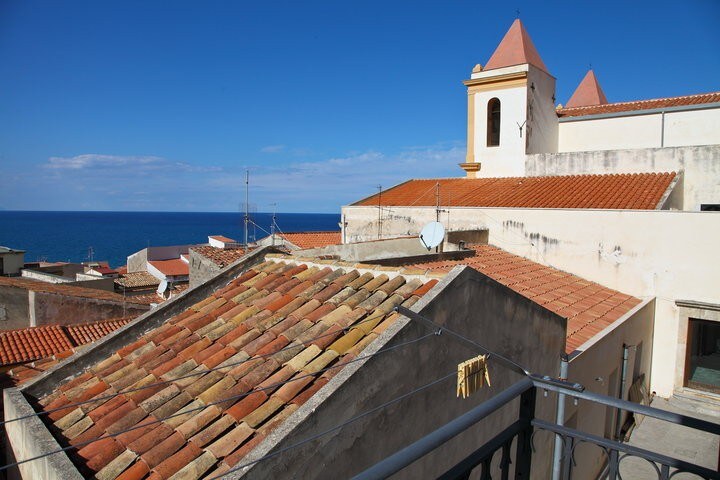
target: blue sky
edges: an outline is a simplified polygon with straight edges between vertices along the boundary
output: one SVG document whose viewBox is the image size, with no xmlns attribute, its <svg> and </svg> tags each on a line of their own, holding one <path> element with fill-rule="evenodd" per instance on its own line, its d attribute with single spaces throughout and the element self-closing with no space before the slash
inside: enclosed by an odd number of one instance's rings
<svg viewBox="0 0 720 480">
<path fill-rule="evenodd" d="M 244 170 L 251 170 L 251 200 L 259 211 L 270 211 L 274 202 L 282 212 L 338 212 L 341 206 L 409 178 L 461 176 L 465 149 L 466 93 L 462 83 L 475 63 L 485 64 L 520 9 L 520 15 L 550 72 L 557 78 L 557 101 L 565 103 L 591 63 L 610 102 L 680 95 L 720 90 L 720 3 L 714 0 L 664 1 L 543 2 L 419 1 L 296 2 L 68 1 L 0 0 L 0 208 L 18 210 L 234 211 L 244 199 Z"/>
</svg>

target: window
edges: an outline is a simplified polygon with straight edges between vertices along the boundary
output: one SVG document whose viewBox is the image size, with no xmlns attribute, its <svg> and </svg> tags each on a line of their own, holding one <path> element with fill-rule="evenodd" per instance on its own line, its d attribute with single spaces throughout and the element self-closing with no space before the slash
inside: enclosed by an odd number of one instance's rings
<svg viewBox="0 0 720 480">
<path fill-rule="evenodd" d="M 686 385 L 691 388 L 720 394 L 720 323 L 711 321 L 689 318 L 689 331 L 687 347 L 686 374 Z"/>
<path fill-rule="evenodd" d="M 701 204 L 701 211 L 720 211 L 720 204 Z"/>
<path fill-rule="evenodd" d="M 499 98 L 493 98 L 488 102 L 487 115 L 487 146 L 499 146 L 500 140 L 500 123 L 501 117 L 500 109 L 501 107 Z"/>
</svg>

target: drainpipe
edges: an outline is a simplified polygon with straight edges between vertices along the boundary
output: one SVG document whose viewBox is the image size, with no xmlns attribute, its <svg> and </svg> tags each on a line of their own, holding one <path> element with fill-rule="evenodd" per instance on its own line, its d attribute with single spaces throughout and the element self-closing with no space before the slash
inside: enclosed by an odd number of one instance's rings
<svg viewBox="0 0 720 480">
<path fill-rule="evenodd" d="M 618 393 L 618 398 L 623 401 L 623 394 L 627 381 L 629 350 L 636 346 L 623 344 L 623 356 L 621 372 L 621 380 L 620 389 Z M 622 410 L 618 408 L 615 423 L 615 439 L 618 440 L 620 439 L 622 424 L 621 425 Z"/>
<path fill-rule="evenodd" d="M 561 476 L 563 444 L 561 436 L 555 435 L 555 440 L 553 460 L 553 480 L 559 480 Z M 565 411 L 565 394 L 559 392 L 557 400 L 556 424 L 560 426 L 564 425 Z M 569 363 L 567 354 L 561 354 L 560 371 L 560 380 L 567 381 L 568 367 Z"/>
<path fill-rule="evenodd" d="M 665 112 L 664 109 L 661 113 L 661 143 L 660 147 L 663 148 L 664 146 L 664 141 L 665 131 L 664 133 L 665 127 Z"/>
</svg>

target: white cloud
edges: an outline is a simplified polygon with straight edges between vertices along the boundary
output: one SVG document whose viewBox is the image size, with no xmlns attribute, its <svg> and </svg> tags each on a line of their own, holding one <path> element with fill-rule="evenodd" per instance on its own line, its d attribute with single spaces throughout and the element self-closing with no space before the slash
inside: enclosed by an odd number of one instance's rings
<svg viewBox="0 0 720 480">
<path fill-rule="evenodd" d="M 103 169 L 121 167 L 141 167 L 145 169 L 152 168 L 159 168 L 168 161 L 158 156 L 125 156 L 94 154 L 84 154 L 72 157 L 50 157 L 44 167 L 57 170 L 70 170 Z"/>
<path fill-rule="evenodd" d="M 263 153 L 267 153 L 271 154 L 274 153 L 279 153 L 285 150 L 285 145 L 267 145 L 259 150 Z"/>
</svg>

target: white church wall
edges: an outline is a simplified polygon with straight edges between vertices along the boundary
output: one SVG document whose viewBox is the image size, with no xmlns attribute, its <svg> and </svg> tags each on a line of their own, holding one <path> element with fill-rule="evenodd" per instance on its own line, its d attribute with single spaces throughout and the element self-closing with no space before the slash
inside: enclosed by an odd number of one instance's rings
<svg viewBox="0 0 720 480">
<path fill-rule="evenodd" d="M 595 150 L 637 149 L 644 148 L 653 148 L 661 146 L 661 125 L 662 119 L 660 114 L 652 114 L 650 115 L 641 115 L 605 118 L 586 120 L 564 120 L 559 123 L 558 144 L 557 152 L 573 152 Z"/>
<path fill-rule="evenodd" d="M 701 204 L 720 204 L 720 184 L 717 180 L 720 176 L 720 145 L 676 147 L 630 150 L 614 150 L 528 155 L 526 159 L 526 176 L 535 176 L 622 173 L 684 171 L 683 201 L 681 206 L 685 210 L 700 210 Z"/>
<path fill-rule="evenodd" d="M 601 210 L 487 208 L 443 208 L 448 211 L 441 213 L 441 220 L 449 230 L 489 228 L 489 242 L 508 251 L 580 276 L 628 294 L 640 297 L 657 297 L 653 364 L 652 389 L 665 398 L 676 388 L 674 373 L 676 366 L 680 323 L 675 299 L 686 299 L 719 304 L 720 267 L 716 239 L 720 237 L 720 213 L 708 212 Z M 383 237 L 418 234 L 424 224 L 435 219 L 435 209 L 431 207 L 388 207 L 383 216 Z M 343 207 L 346 223 L 346 237 L 348 242 L 377 238 L 377 207 Z"/>
<path fill-rule="evenodd" d="M 669 147 L 674 146 L 705 145 L 720 144 L 720 108 L 714 108 L 710 109 L 701 109 L 685 111 L 673 111 L 665 113 L 665 123 L 664 146 Z"/>
</svg>

